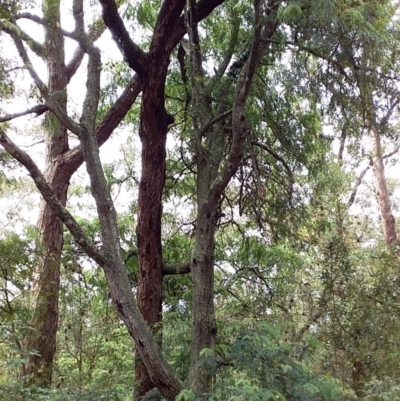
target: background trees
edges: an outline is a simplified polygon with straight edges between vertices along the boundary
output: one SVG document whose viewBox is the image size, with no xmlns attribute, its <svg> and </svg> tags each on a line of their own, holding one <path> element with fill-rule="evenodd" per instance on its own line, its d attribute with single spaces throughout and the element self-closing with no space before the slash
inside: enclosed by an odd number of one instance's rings
<svg viewBox="0 0 400 401">
<path fill-rule="evenodd" d="M 392 399 L 396 394 L 398 303 L 397 287 L 396 182 L 388 179 L 385 159 L 396 163 L 397 71 L 397 9 L 389 2 L 279 2 L 202 1 L 122 2 L 104 0 L 91 4 L 75 2 L 1 3 L 2 44 L 11 50 L 2 56 L 3 91 L 0 142 L 3 147 L 1 186 L 3 200 L 16 198 L 34 187 L 25 177 L 27 170 L 43 200 L 36 230 L 27 224 L 26 212 L 5 213 L 1 237 L 2 267 L 1 286 L 3 394 L 36 399 L 50 397 L 63 399 L 128 398 L 133 387 L 135 399 L 154 397 L 189 399 L 377 399 L 382 392 Z M 44 140 L 45 166 L 37 150 L 23 149 L 22 128 L 13 122 L 22 115 Z M 98 149 L 118 126 L 117 147 L 108 145 L 105 154 Z M 22 24 L 22 19 L 43 28 L 43 41 Z M 28 99 L 25 110 L 10 110 L 10 101 Z M 80 181 L 72 177 L 84 160 L 87 172 Z M 110 52 L 111 41 L 104 44 L 103 32 L 110 33 L 119 50 Z M 369 164 L 373 172 L 377 198 L 369 188 Z M 78 47 L 72 57 L 64 56 L 71 39 Z M 71 78 L 85 80 L 84 90 L 74 87 Z M 39 68 L 40 59 L 47 66 L 47 75 Z M 17 175 L 14 159 L 24 166 Z M 134 339 L 136 357 L 131 351 Z"/>
</svg>

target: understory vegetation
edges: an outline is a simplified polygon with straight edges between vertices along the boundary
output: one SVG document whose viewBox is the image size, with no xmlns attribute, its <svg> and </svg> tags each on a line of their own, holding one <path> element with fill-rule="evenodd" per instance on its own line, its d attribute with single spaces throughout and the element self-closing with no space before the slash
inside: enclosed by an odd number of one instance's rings
<svg viewBox="0 0 400 401">
<path fill-rule="evenodd" d="M 171 400 L 184 401 L 393 401 L 400 400 L 400 246 L 397 220 L 400 209 L 399 153 L 400 55 L 399 4 L 393 1 L 371 0 L 187 0 L 32 0 L 0 2 L 0 400 L 81 401 Z"/>
</svg>

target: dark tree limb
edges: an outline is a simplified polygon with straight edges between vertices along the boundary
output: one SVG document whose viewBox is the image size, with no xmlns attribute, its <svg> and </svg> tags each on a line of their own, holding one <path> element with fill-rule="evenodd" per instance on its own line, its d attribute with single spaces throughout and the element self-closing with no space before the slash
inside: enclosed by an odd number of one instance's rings
<svg viewBox="0 0 400 401">
<path fill-rule="evenodd" d="M 353 189 L 351 194 L 347 203 L 347 208 L 350 208 L 353 204 L 355 200 L 358 190 L 358 189 L 360 186 L 364 177 L 372 165 L 370 164 L 365 168 L 363 169 L 357 178 Z"/>
<path fill-rule="evenodd" d="M 147 54 L 137 45 L 134 42 L 131 38 L 118 11 L 117 3 L 113 0 L 99 0 L 100 4 L 102 5 L 103 17 L 104 22 L 112 34 L 114 40 L 124 56 L 128 64 L 138 75 L 141 79 L 146 76 Z"/>
<path fill-rule="evenodd" d="M 171 264 L 164 264 L 162 270 L 162 272 L 163 276 L 172 275 L 182 275 L 187 274 L 191 272 L 190 263 L 191 262 L 186 262 L 188 263 L 175 264 L 169 265 Z"/>
<path fill-rule="evenodd" d="M 282 164 L 287 172 L 287 173 L 292 184 L 294 183 L 294 179 L 293 174 L 287 162 L 279 155 L 273 150 L 268 147 L 264 144 L 258 141 L 254 140 L 250 141 L 256 146 L 264 150 L 274 157 L 277 160 L 282 163 Z"/>
<path fill-rule="evenodd" d="M 158 53 L 164 53 L 166 50 L 168 55 L 177 44 L 174 44 L 171 48 L 170 39 L 174 33 L 181 14 L 186 3 L 186 0 L 164 0 L 161 7 L 154 30 L 150 47 L 150 53 L 153 53 L 156 58 Z"/>
<path fill-rule="evenodd" d="M 0 122 L 5 122 L 10 121 L 16 118 L 30 114 L 36 113 L 36 116 L 39 116 L 48 110 L 48 107 L 45 105 L 37 105 L 24 111 L 6 115 L 2 116 L 0 116 Z"/>
</svg>

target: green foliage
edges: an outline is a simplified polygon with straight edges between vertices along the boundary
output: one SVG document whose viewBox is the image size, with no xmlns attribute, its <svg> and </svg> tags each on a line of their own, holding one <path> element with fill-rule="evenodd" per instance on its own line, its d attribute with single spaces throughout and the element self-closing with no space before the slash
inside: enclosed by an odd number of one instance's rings
<svg viewBox="0 0 400 401">
<path fill-rule="evenodd" d="M 217 225 L 214 259 L 216 316 L 218 328 L 215 349 L 202 349 L 200 363 L 208 366 L 213 375 L 209 401 L 270 400 L 303 401 L 398 400 L 399 388 L 400 351 L 398 346 L 399 318 L 398 257 L 385 248 L 369 178 L 361 186 L 353 205 L 349 201 L 352 190 L 356 190 L 360 166 L 369 162 L 370 153 L 366 146 L 367 118 L 373 104 L 385 153 L 396 147 L 398 138 L 399 32 L 395 6 L 390 1 L 298 0 L 283 2 L 279 9 L 277 33 L 270 41 L 262 42 L 266 49 L 254 80 L 246 110 L 250 130 L 246 135 L 245 156 L 236 175 L 222 197 Z M 85 256 L 66 231 L 63 251 L 57 346 L 52 389 L 39 389 L 17 378 L 31 351 L 24 348 L 32 312 L 28 289 L 33 285 L 35 266 L 42 250 L 35 245 L 37 233 L 31 226 L 21 235 L 17 226 L 2 220 L 0 244 L 0 400 L 130 400 L 134 381 L 134 348 L 129 335 L 111 305 L 106 279 L 97 266 Z M 183 79 L 176 48 L 172 53 L 165 93 L 167 111 L 175 116 L 175 123 L 169 127 L 162 227 L 163 262 L 166 266 L 189 262 L 196 228 L 197 175 L 190 93 L 192 83 Z M 200 39 L 210 104 L 215 116 L 232 100 L 236 85 L 227 79 L 226 70 L 250 43 L 254 13 L 249 1 L 226 1 L 200 24 Z M 121 158 L 104 165 L 107 182 L 120 211 L 118 218 L 121 247 L 133 294 L 136 290 L 138 266 L 136 236 L 139 146 L 140 103 L 138 99 L 121 126 L 127 139 L 121 140 Z M 161 332 L 163 353 L 181 380 L 186 380 L 190 365 L 192 279 L 189 274 L 163 277 L 163 316 Z M 122 3 L 120 15 L 142 35 L 140 45 L 146 50 L 161 6 L 158 0 Z M 103 81 L 98 121 L 106 114 L 133 73 L 124 61 L 112 59 L 103 62 Z M 93 242 L 101 247 L 99 218 L 91 218 L 88 203 L 89 188 L 77 183 L 71 189 L 69 202 L 86 215 L 77 220 Z M 9 197 L 29 188 L 26 179 L 13 175 L 16 165 L 1 151 L 0 196 Z M 0 100 L 6 101 L 16 94 L 17 78 L 14 61 L 2 56 L 0 63 Z M 226 135 L 222 144 L 224 156 L 231 150 L 231 119 L 222 122 Z M 13 2 L 0 3 L 0 17 L 10 26 Z M 185 388 L 176 400 L 196 401 L 196 394 Z M 398 182 L 392 181 L 390 187 L 394 206 Z M 223 99 L 219 94 L 228 81 L 233 84 Z M 58 123 L 54 116 L 47 120 L 53 129 Z M 227 64 L 224 72 L 218 71 L 223 59 Z M 191 64 L 186 54 L 186 69 Z M 33 90 L 30 99 L 38 99 Z"/>
</svg>

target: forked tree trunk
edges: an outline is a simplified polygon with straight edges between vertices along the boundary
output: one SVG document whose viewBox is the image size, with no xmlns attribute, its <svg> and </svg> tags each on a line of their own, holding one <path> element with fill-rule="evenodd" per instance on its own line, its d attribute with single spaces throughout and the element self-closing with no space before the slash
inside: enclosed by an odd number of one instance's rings
<svg viewBox="0 0 400 401">
<path fill-rule="evenodd" d="M 47 387 L 51 385 L 53 361 L 56 349 L 56 336 L 58 325 L 58 302 L 59 294 L 61 253 L 63 245 L 63 225 L 56 216 L 46 202 L 42 201 L 37 227 L 39 232 L 38 251 L 40 255 L 38 269 L 38 274 L 33 288 L 34 314 L 32 322 L 32 331 L 27 342 L 27 351 L 37 351 L 29 357 L 28 363 L 22 373 L 32 375 L 32 381 L 41 386 Z M 59 28 L 60 24 L 60 4 L 58 0 L 51 2 L 44 2 L 43 9 L 44 19 L 48 22 L 45 26 L 45 44 L 46 60 L 48 67 L 49 81 L 48 85 L 50 92 L 59 92 L 57 99 L 61 108 L 66 111 L 67 99 L 66 92 L 67 79 L 64 61 L 64 40 Z M 68 138 L 66 129 L 53 115 L 48 114 L 46 118 L 46 169 L 45 176 L 47 181 L 62 204 L 66 204 L 69 179 L 57 174 L 58 170 L 59 157 L 68 150 Z"/>
<path fill-rule="evenodd" d="M 254 2 L 255 20 L 255 29 L 252 43 L 246 57 L 246 63 L 234 71 L 234 75 L 239 75 L 234 92 L 231 116 L 232 136 L 228 154 L 224 153 L 225 138 L 223 117 L 228 116 L 226 103 L 233 81 L 229 78 L 221 87 L 217 98 L 222 100 L 216 112 L 220 119 L 215 121 L 211 109 L 210 96 L 202 82 L 202 71 L 200 45 L 198 41 L 197 22 L 194 1 L 191 2 L 191 30 L 189 34 L 192 44 L 192 96 L 196 143 L 197 170 L 197 222 L 194 247 L 191 257 L 191 268 L 193 284 L 192 319 L 192 334 L 191 355 L 188 382 L 189 386 L 200 397 L 206 398 L 212 390 L 212 377 L 215 373 L 213 363 L 208 364 L 206 360 L 201 360 L 201 351 L 206 348 L 213 349 L 217 332 L 214 307 L 214 260 L 215 232 L 223 192 L 236 172 L 243 157 L 245 141 L 248 136 L 249 125 L 246 118 L 245 107 L 257 63 L 261 54 L 268 46 L 260 46 L 261 29 L 264 37 L 271 37 L 276 29 L 275 13 L 280 3 L 270 0 L 267 13 L 273 18 L 262 28 L 260 23 L 261 3 L 257 0 Z"/>
</svg>

